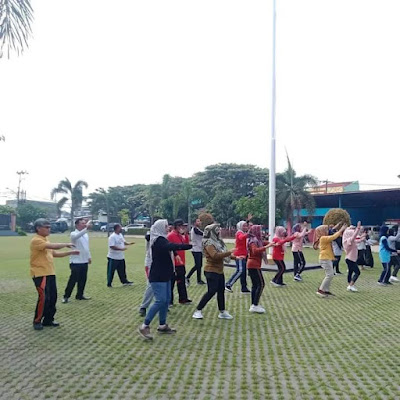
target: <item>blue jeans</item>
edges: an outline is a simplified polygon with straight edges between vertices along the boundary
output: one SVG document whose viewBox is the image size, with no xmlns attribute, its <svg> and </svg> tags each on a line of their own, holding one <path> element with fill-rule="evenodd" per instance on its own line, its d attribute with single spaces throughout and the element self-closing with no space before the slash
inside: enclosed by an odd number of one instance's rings
<svg viewBox="0 0 400 400">
<path fill-rule="evenodd" d="M 149 325 L 157 313 L 159 313 L 159 321 L 160 325 L 166 324 L 166 320 L 171 294 L 171 281 L 166 282 L 152 282 L 150 283 L 154 293 L 155 301 L 149 310 L 144 321 L 145 325 Z"/>
<path fill-rule="evenodd" d="M 226 284 L 226 286 L 232 287 L 235 282 L 240 278 L 241 282 L 241 287 L 242 291 L 245 290 L 249 290 L 247 289 L 247 285 L 246 276 L 247 276 L 246 272 L 246 259 L 236 259 L 236 271 L 231 277 Z"/>
</svg>

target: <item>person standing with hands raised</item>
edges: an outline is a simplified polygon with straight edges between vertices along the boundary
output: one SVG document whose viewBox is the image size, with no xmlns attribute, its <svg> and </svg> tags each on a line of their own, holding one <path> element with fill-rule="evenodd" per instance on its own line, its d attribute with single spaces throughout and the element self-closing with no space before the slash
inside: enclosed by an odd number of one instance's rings
<svg viewBox="0 0 400 400">
<path fill-rule="evenodd" d="M 73 243 L 50 243 L 48 239 L 51 227 L 50 221 L 41 218 L 34 221 L 34 228 L 36 232 L 31 241 L 30 246 L 30 273 L 38 293 L 38 299 L 34 315 L 33 326 L 34 330 L 42 330 L 43 326 L 58 327 L 60 324 L 53 319 L 56 312 L 57 292 L 55 271 L 53 257 L 65 257 L 73 255 L 79 255 L 79 250 L 74 250 L 62 252 L 54 251 L 64 248 L 74 248 Z"/>
</svg>

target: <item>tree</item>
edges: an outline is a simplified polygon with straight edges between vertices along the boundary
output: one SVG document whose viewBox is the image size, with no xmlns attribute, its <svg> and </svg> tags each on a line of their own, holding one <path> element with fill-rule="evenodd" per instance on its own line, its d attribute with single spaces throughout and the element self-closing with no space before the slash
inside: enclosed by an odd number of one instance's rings
<svg viewBox="0 0 400 400">
<path fill-rule="evenodd" d="M 5 205 L 0 205 L 0 214 L 16 214 L 17 211 L 12 207 Z"/>
<path fill-rule="evenodd" d="M 24 228 L 25 229 L 27 228 L 28 224 L 33 223 L 36 219 L 40 218 L 44 218 L 47 216 L 45 210 L 32 204 L 27 203 L 19 206 L 17 210 L 17 219 L 18 225 Z"/>
<path fill-rule="evenodd" d="M 0 0 L 0 59 L 3 53 L 3 49 L 5 46 L 8 58 L 10 58 L 10 53 L 13 51 L 20 55 L 28 45 L 28 40 L 32 33 L 31 26 L 33 19 L 33 10 L 30 3 L 30 0 Z"/>
<path fill-rule="evenodd" d="M 316 178 L 311 175 L 296 176 L 296 172 L 292 167 L 288 156 L 287 155 L 288 167 L 283 173 L 277 174 L 276 179 L 276 201 L 277 207 L 281 209 L 283 216 L 290 225 L 292 225 L 294 211 L 297 215 L 297 221 L 300 222 L 300 211 L 302 208 L 306 208 L 311 216 L 315 208 L 315 202 L 313 197 L 307 189 L 307 188 L 318 185 Z"/>
<path fill-rule="evenodd" d="M 130 219 L 129 214 L 129 210 L 127 209 L 123 209 L 118 212 L 118 217 L 120 218 L 122 226 L 126 226 L 129 223 Z"/>
<path fill-rule="evenodd" d="M 80 180 L 73 185 L 68 178 L 66 178 L 58 183 L 58 186 L 51 191 L 51 197 L 53 200 L 56 194 L 63 193 L 69 195 L 69 199 L 71 202 L 71 229 L 74 229 L 74 216 L 75 210 L 81 208 L 84 199 L 83 194 L 83 187 L 87 188 L 88 186 L 87 182 Z"/>
<path fill-rule="evenodd" d="M 235 211 L 235 207 L 236 205 L 234 193 L 231 189 L 227 189 L 219 192 L 215 195 L 210 204 L 210 209 L 211 213 L 216 221 L 218 221 L 222 225 L 228 227 L 232 226 L 236 219 L 238 219 L 238 215 Z"/>
<path fill-rule="evenodd" d="M 241 197 L 236 203 L 235 212 L 241 216 L 245 216 L 249 213 L 253 215 L 252 221 L 257 224 L 268 225 L 268 207 L 269 203 L 268 194 L 269 193 L 267 185 L 260 185 L 254 189 L 254 195 L 249 197 Z"/>
<path fill-rule="evenodd" d="M 58 218 L 60 218 L 62 213 L 62 209 L 68 200 L 68 198 L 66 197 L 62 197 L 58 202 L 57 200 L 56 206 L 57 210 L 57 214 Z"/>
</svg>

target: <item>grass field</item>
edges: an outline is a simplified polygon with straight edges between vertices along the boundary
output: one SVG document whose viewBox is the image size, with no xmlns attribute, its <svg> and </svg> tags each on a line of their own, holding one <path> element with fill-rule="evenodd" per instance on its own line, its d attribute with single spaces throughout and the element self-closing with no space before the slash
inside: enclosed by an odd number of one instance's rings
<svg viewBox="0 0 400 400">
<path fill-rule="evenodd" d="M 106 261 L 107 243 L 105 237 L 91 237 L 93 263 L 90 268 L 86 293 L 93 298 L 89 301 L 64 304 L 60 302 L 69 274 L 68 259 L 56 259 L 56 266 L 59 297 L 56 318 L 63 326 L 36 331 L 31 328 L 37 294 L 29 274 L 29 237 L 6 238 L 0 237 L 0 314 L 3 322 L 0 326 L 0 399 L 301 399 L 400 399 L 400 310 L 400 286 L 380 287 L 376 282 L 382 266 L 377 262 L 374 269 L 363 271 L 357 285 L 359 293 L 346 293 L 346 275 L 335 277 L 331 288 L 336 297 L 321 299 L 315 293 L 324 275 L 323 270 L 305 271 L 303 283 L 294 282 L 291 274 L 284 275 L 288 288 L 273 288 L 267 283 L 261 302 L 268 312 L 262 316 L 248 313 L 251 297 L 240 294 L 239 281 L 234 287 L 234 294 L 226 293 L 227 308 L 234 316 L 234 320 L 219 320 L 215 298 L 204 309 L 204 320 L 192 320 L 194 306 L 175 306 L 169 314 L 169 324 L 179 330 L 175 336 L 156 336 L 153 342 L 145 342 L 137 333 L 137 328 L 142 321 L 137 312 L 145 288 L 144 261 L 144 241 L 140 238 L 126 253 L 129 279 L 134 281 L 134 287 L 121 287 L 116 274 L 113 289 L 106 288 Z M 192 284 L 188 289 L 190 298 L 197 303 L 206 289 Z M 67 241 L 67 236 L 51 235 L 52 242 Z M 316 252 L 307 249 L 306 258 L 316 260 Z M 192 255 L 188 253 L 188 267 L 193 266 Z M 273 273 L 263 273 L 268 283 Z M 226 269 L 226 276 L 230 275 L 234 269 Z M 156 319 L 152 326 L 154 331 L 158 324 Z M 346 272 L 344 262 L 340 268 Z"/>
</svg>

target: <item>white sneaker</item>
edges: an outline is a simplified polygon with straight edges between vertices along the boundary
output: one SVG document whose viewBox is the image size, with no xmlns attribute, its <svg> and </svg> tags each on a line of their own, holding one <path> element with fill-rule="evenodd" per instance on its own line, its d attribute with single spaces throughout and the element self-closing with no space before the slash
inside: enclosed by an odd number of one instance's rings
<svg viewBox="0 0 400 400">
<path fill-rule="evenodd" d="M 264 308 L 258 305 L 251 305 L 250 310 L 249 308 L 249 312 L 258 313 L 264 313 L 267 311 Z"/>
<path fill-rule="evenodd" d="M 233 316 L 229 314 L 230 313 L 225 310 L 221 312 L 220 313 L 218 316 L 219 319 L 233 319 Z"/>
<path fill-rule="evenodd" d="M 393 276 L 392 275 L 389 279 L 389 282 L 399 282 L 399 279 L 397 277 Z"/>
<path fill-rule="evenodd" d="M 351 287 L 352 289 L 352 286 L 348 285 L 346 289 L 348 290 L 346 291 L 352 291 Z"/>
<path fill-rule="evenodd" d="M 282 286 L 278 284 L 271 280 L 270 283 L 275 287 L 279 287 Z"/>
<path fill-rule="evenodd" d="M 354 292 L 358 292 L 358 289 L 353 285 L 352 287 L 351 285 L 350 291 Z"/>
<path fill-rule="evenodd" d="M 193 315 L 192 318 L 197 319 L 203 319 L 202 311 L 200 310 L 196 310 Z"/>
</svg>

